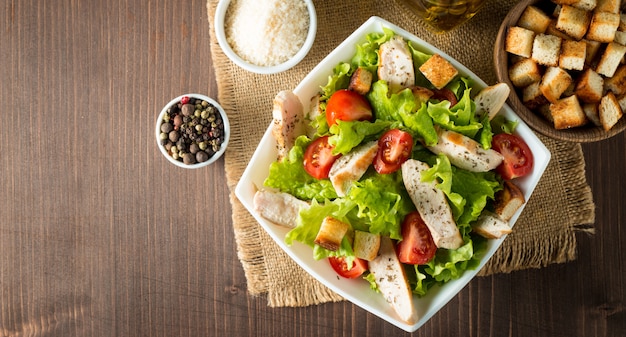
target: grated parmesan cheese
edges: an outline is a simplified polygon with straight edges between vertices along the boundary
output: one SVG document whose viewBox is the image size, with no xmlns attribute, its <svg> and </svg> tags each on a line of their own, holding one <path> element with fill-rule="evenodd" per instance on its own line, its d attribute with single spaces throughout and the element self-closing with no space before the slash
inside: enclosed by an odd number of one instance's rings
<svg viewBox="0 0 626 337">
<path fill-rule="evenodd" d="M 246 61 L 259 66 L 274 66 L 285 62 L 297 53 L 304 43 L 307 35 L 310 20 L 305 2 L 301 0 L 233 0 L 228 8 L 225 20 L 226 38 L 233 51 Z"/>
</svg>

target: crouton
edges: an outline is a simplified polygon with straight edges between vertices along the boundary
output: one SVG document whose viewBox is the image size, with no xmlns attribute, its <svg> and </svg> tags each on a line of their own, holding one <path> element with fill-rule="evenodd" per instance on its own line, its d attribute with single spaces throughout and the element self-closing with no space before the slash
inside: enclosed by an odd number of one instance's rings
<svg viewBox="0 0 626 337">
<path fill-rule="evenodd" d="M 582 105 L 582 107 L 583 111 L 588 119 L 595 125 L 598 126 L 602 126 L 602 125 L 599 118 L 599 113 L 598 104 L 596 103 L 586 103 Z"/>
<path fill-rule="evenodd" d="M 595 11 L 604 12 L 606 12 L 618 14 L 620 11 L 621 0 L 597 0 L 597 4 L 595 8 Z"/>
<path fill-rule="evenodd" d="M 533 60 L 542 65 L 554 67 L 558 66 L 559 54 L 562 42 L 562 39 L 556 36 L 543 34 L 538 34 L 535 38 L 533 42 L 532 54 L 531 56 Z"/>
<path fill-rule="evenodd" d="M 533 60 L 529 58 L 526 58 L 511 65 L 508 70 L 510 79 L 512 83 L 515 87 L 522 88 L 527 86 L 535 82 L 539 82 L 542 75 L 541 70 L 538 64 Z"/>
<path fill-rule="evenodd" d="M 521 56 L 527 58 L 531 56 L 532 52 L 533 41 L 535 34 L 534 32 L 528 29 L 516 26 L 512 26 L 514 27 L 509 27 L 505 40 L 505 50 L 510 53 Z"/>
<path fill-rule="evenodd" d="M 518 209 L 525 203 L 525 199 L 523 194 L 519 187 L 514 183 L 510 181 L 505 181 L 503 185 L 503 189 L 495 193 L 495 198 L 494 209 L 496 214 L 505 221 L 509 221 Z"/>
<path fill-rule="evenodd" d="M 362 67 L 358 67 L 351 76 L 348 89 L 356 92 L 364 96 L 368 91 L 369 93 L 372 84 L 373 74 L 368 70 Z"/>
<path fill-rule="evenodd" d="M 623 114 L 622 110 L 617 99 L 613 93 L 609 91 L 602 99 L 599 106 L 599 118 L 603 128 L 605 131 L 609 131 L 621 118 Z"/>
<path fill-rule="evenodd" d="M 604 88 L 604 81 L 603 77 L 598 74 L 593 70 L 591 68 L 587 68 L 578 79 L 575 90 L 575 94 L 578 96 L 579 100 L 588 103 L 595 103 L 599 102 L 602 97 Z"/>
<path fill-rule="evenodd" d="M 596 72 L 603 75 L 607 77 L 612 77 L 620 64 L 623 58 L 626 53 L 626 46 L 624 46 L 614 42 L 610 42 L 607 46 L 605 50 L 600 59 L 596 68 Z"/>
<path fill-rule="evenodd" d="M 618 27 L 618 31 L 626 31 L 626 14 L 622 13 L 620 13 L 620 22 Z"/>
<path fill-rule="evenodd" d="M 356 230 L 354 234 L 354 246 L 353 244 L 354 253 L 356 257 L 364 260 L 371 261 L 376 258 L 380 245 L 381 239 L 379 234 L 374 234 L 367 232 Z"/>
<path fill-rule="evenodd" d="M 458 75 L 458 71 L 451 63 L 446 60 L 439 54 L 434 54 L 423 64 L 419 68 L 423 75 L 438 89 L 445 87 L 450 81 Z"/>
<path fill-rule="evenodd" d="M 618 102 L 622 111 L 622 112 L 626 111 L 626 95 L 625 95 L 618 97 Z"/>
<path fill-rule="evenodd" d="M 598 1 L 594 0 L 554 0 L 553 2 L 557 4 L 558 4 L 557 7 L 561 7 L 563 5 L 567 5 L 571 6 L 588 11 L 589 11 L 593 10 L 596 6 Z"/>
<path fill-rule="evenodd" d="M 323 220 L 320 228 L 314 241 L 314 243 L 326 249 L 334 251 L 339 248 L 344 237 L 349 230 L 349 226 L 347 223 L 343 222 L 331 217 L 327 216 Z"/>
<path fill-rule="evenodd" d="M 571 75 L 564 70 L 558 67 L 549 67 L 544 74 L 541 81 L 539 88 L 548 101 L 552 103 L 556 103 L 564 92 L 565 92 L 572 83 L 573 79 L 572 79 Z"/>
<path fill-rule="evenodd" d="M 561 50 L 559 57 L 559 67 L 570 70 L 583 70 L 585 62 L 586 54 L 586 43 L 583 41 L 563 40 Z"/>
<path fill-rule="evenodd" d="M 583 38 L 588 29 L 591 20 L 590 12 L 573 6 L 563 5 L 557 19 L 555 27 L 559 30 L 564 32 L 568 35 L 577 40 Z"/>
<path fill-rule="evenodd" d="M 539 88 L 540 84 L 539 82 L 535 82 L 523 88 L 522 93 L 522 101 L 525 106 L 532 110 L 536 110 L 539 106 L 547 104 L 549 101 L 545 97 Z"/>
<path fill-rule="evenodd" d="M 546 30 L 552 19 L 540 9 L 535 6 L 531 5 L 524 10 L 517 23 L 517 26 L 530 30 L 536 33 L 545 33 Z"/>
<path fill-rule="evenodd" d="M 586 39 L 581 40 L 586 43 L 586 49 L 585 64 L 588 66 L 592 65 L 602 45 L 600 42 Z"/>
<path fill-rule="evenodd" d="M 615 33 L 614 40 L 612 41 L 622 45 L 626 45 L 626 32 L 617 30 Z"/>
<path fill-rule="evenodd" d="M 587 119 L 581 107 L 578 99 L 575 95 L 571 95 L 556 102 L 550 105 L 550 112 L 553 119 L 554 127 L 559 130 L 581 126 L 587 123 Z"/>
<path fill-rule="evenodd" d="M 607 12 L 594 12 L 589 27 L 587 34 L 587 39 L 593 40 L 605 43 L 608 43 L 613 41 L 618 27 L 620 22 L 620 15 L 618 14 Z"/>
<path fill-rule="evenodd" d="M 552 20 L 548 27 L 547 28 L 545 34 L 548 35 L 556 36 L 564 40 L 569 40 L 573 39 L 572 37 L 556 28 L 556 20 Z"/>
<path fill-rule="evenodd" d="M 604 89 L 607 91 L 611 91 L 618 97 L 623 96 L 626 92 L 626 65 L 620 65 L 616 71 L 613 76 L 604 80 Z"/>
<path fill-rule="evenodd" d="M 413 86 L 415 87 L 411 87 L 412 92 L 417 102 L 427 102 L 434 94 L 434 92 L 430 89 L 419 86 Z"/>
<path fill-rule="evenodd" d="M 550 107 L 551 103 L 548 102 L 547 104 L 544 104 L 537 107 L 534 111 L 536 112 L 549 122 L 553 124 L 554 123 L 554 119 L 550 111 Z"/>
</svg>

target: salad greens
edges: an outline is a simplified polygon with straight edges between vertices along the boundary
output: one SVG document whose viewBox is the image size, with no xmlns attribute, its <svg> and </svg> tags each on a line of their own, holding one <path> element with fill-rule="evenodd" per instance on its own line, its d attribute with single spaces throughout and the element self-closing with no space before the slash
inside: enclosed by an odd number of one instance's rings
<svg viewBox="0 0 626 337">
<path fill-rule="evenodd" d="M 515 124 L 496 118 L 492 126 L 488 118 L 479 119 L 475 113 L 475 105 L 471 98 L 473 84 L 471 79 L 458 76 L 446 87 L 457 96 L 458 102 L 453 107 L 449 101 L 433 99 L 421 101 L 408 88 L 396 93 L 390 93 L 386 82 L 376 78 L 379 46 L 394 37 L 394 31 L 385 28 L 382 33 L 370 33 L 364 43 L 356 46 L 356 52 L 351 61 L 338 64 L 334 69 L 325 86 L 321 87 L 321 105 L 324 109 L 326 101 L 337 90 L 347 88 L 352 74 L 359 66 L 368 69 L 374 76 L 371 90 L 366 96 L 370 103 L 375 117 L 374 121 L 340 122 L 329 128 L 323 113 L 310 124 L 316 129 L 316 137 L 330 135 L 329 143 L 335 147 L 335 153 L 347 154 L 355 147 L 365 142 L 378 139 L 382 133 L 395 127 L 408 132 L 418 141 L 413 150 L 413 157 L 429 164 L 431 168 L 423 175 L 422 181 L 434 181 L 447 197 L 464 242 L 460 248 L 453 250 L 439 248 L 434 258 L 425 265 L 409 266 L 405 268 L 415 294 L 424 295 L 431 286 L 457 278 L 466 270 L 477 266 L 486 247 L 486 240 L 472 233 L 471 225 L 494 198 L 495 193 L 502 188 L 501 178 L 493 172 L 477 173 L 454 167 L 445 156 L 432 154 L 421 144 L 432 145 L 437 143 L 436 127 L 458 132 L 476 140 L 485 148 L 490 148 L 493 132 L 510 132 Z M 401 241 L 401 224 L 405 216 L 416 209 L 405 189 L 400 171 L 384 175 L 378 174 L 370 167 L 364 176 L 349 189 L 348 196 L 338 197 L 329 179 L 318 180 L 307 174 L 302 165 L 304 151 L 312 140 L 303 134 L 296 141 L 288 156 L 272 164 L 265 186 L 289 193 L 302 200 L 311 200 L 310 208 L 301 210 L 296 227 L 289 232 L 285 238 L 287 245 L 297 241 L 311 246 L 316 260 L 331 256 L 344 256 L 350 265 L 355 256 L 348 238 L 344 238 L 341 247 L 336 251 L 327 250 L 315 244 L 314 240 L 324 218 L 329 215 L 348 224 L 354 229 L 387 236 Z M 431 57 L 409 42 L 409 46 L 416 69 Z M 416 71 L 416 85 L 434 89 L 420 72 Z M 364 278 L 375 288 L 372 277 L 365 274 Z"/>
</svg>

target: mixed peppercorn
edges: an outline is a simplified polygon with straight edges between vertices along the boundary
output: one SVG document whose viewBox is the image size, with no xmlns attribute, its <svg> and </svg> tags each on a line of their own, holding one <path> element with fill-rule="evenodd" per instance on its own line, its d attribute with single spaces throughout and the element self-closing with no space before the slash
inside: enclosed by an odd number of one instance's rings
<svg viewBox="0 0 626 337">
<path fill-rule="evenodd" d="M 160 129 L 160 143 L 167 151 L 172 158 L 188 165 L 204 162 L 210 159 L 219 149 L 224 140 L 224 124 L 218 109 L 207 101 L 190 97 L 184 96 L 181 101 L 171 106 L 164 115 Z"/>
</svg>

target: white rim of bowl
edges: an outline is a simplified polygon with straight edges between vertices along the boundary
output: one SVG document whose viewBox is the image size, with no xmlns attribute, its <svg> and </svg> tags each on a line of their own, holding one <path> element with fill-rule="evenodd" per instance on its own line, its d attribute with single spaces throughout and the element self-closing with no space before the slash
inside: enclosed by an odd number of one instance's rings
<svg viewBox="0 0 626 337">
<path fill-rule="evenodd" d="M 205 95 L 193 93 L 189 93 L 178 96 L 165 105 L 159 114 L 157 119 L 155 131 L 157 145 L 160 151 L 167 159 L 171 163 L 179 167 L 190 169 L 201 168 L 209 165 L 218 160 L 224 153 L 228 145 L 230 136 L 230 126 L 228 118 L 222 106 L 213 99 Z M 162 123 L 163 117 L 171 106 L 181 101 L 182 97 L 192 97 L 198 99 L 205 100 L 217 108 L 222 118 L 224 129 L 224 139 L 218 151 L 210 158 L 207 161 L 190 165 L 174 159 L 160 143 L 160 136 L 161 132 L 160 127 Z"/>
<path fill-rule="evenodd" d="M 314 42 L 317 29 L 317 22 L 316 11 L 312 0 L 303 0 L 307 7 L 309 15 L 309 29 L 304 44 L 294 56 L 285 62 L 274 66 L 265 67 L 252 64 L 244 60 L 233 51 L 226 39 L 224 26 L 225 22 L 225 15 L 232 0 L 219 0 L 214 19 L 214 29 L 218 43 L 226 55 L 238 66 L 248 71 L 260 74 L 273 74 L 285 71 L 297 65 L 309 52 Z"/>
</svg>

